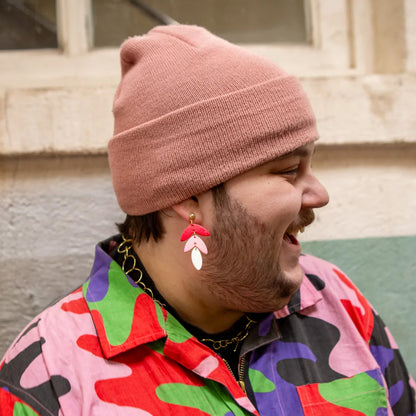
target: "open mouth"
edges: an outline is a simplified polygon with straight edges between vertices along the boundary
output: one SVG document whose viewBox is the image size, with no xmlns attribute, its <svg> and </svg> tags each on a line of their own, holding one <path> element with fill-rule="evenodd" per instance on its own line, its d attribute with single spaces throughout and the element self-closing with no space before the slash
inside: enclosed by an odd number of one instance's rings
<svg viewBox="0 0 416 416">
<path fill-rule="evenodd" d="M 285 233 L 283 239 L 287 242 L 294 245 L 300 245 L 300 244 L 296 237 L 299 232 L 302 233 L 304 232 L 305 228 L 304 226 L 299 226 L 301 227 L 292 228 L 294 227 L 289 227 Z"/>
<path fill-rule="evenodd" d="M 284 240 L 291 244 L 298 245 L 299 245 L 299 243 L 297 239 L 294 234 L 289 233 L 285 233 L 284 238 Z"/>
</svg>

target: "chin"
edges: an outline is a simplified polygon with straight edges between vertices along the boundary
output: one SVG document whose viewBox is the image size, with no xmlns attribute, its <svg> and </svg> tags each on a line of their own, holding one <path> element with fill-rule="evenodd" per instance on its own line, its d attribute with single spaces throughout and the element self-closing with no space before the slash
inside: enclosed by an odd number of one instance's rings
<svg viewBox="0 0 416 416">
<path fill-rule="evenodd" d="M 279 293 L 272 294 L 269 290 L 266 296 L 262 296 L 257 299 L 253 298 L 247 299 L 244 303 L 246 310 L 243 311 L 246 313 L 268 313 L 278 311 L 287 305 L 290 301 L 292 297 L 299 289 L 303 280 L 303 273 L 301 270 L 301 273 L 296 275 L 296 279 L 288 276 L 284 273 L 287 283 L 282 291 L 281 287 Z"/>
<path fill-rule="evenodd" d="M 285 299 L 281 297 L 277 299 L 276 298 L 268 300 L 264 299 L 257 304 L 250 302 L 253 305 L 247 306 L 243 313 L 270 313 L 275 312 L 285 307 L 289 302 L 293 294 Z"/>
<path fill-rule="evenodd" d="M 287 280 L 291 282 L 295 285 L 297 286 L 297 288 L 294 292 L 299 289 L 304 277 L 304 273 L 302 269 L 299 264 L 298 262 L 295 267 L 287 268 L 282 267 L 282 270 L 284 275 Z"/>
</svg>

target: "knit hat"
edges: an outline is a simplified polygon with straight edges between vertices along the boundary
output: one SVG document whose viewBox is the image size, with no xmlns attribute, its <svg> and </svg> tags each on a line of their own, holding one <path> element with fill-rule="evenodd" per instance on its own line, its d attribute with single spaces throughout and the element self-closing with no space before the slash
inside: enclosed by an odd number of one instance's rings
<svg viewBox="0 0 416 416">
<path fill-rule="evenodd" d="M 176 25 L 155 27 L 146 35 L 129 38 L 121 47 L 122 78 L 115 96 L 113 109 L 115 122 L 114 135 L 108 146 L 109 160 L 115 192 L 121 209 L 129 215 L 141 215 L 166 208 L 209 189 L 237 175 L 317 139 L 317 134 L 314 115 L 307 98 L 297 79 L 269 61 L 222 39 L 197 26 Z"/>
</svg>

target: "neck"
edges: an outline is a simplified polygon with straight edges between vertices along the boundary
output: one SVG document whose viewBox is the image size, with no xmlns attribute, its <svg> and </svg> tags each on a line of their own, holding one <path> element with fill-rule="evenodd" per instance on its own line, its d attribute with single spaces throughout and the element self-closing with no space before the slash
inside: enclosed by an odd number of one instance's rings
<svg viewBox="0 0 416 416">
<path fill-rule="evenodd" d="M 228 310 L 217 303 L 212 293 L 208 292 L 204 285 L 203 270 L 198 271 L 194 269 L 188 256 L 183 252 L 183 248 L 175 241 L 170 243 L 166 237 L 157 243 L 152 240 L 134 246 L 135 251 L 152 279 L 158 291 L 183 320 L 207 333 L 217 333 L 227 330 L 245 314 L 239 311 Z"/>
</svg>

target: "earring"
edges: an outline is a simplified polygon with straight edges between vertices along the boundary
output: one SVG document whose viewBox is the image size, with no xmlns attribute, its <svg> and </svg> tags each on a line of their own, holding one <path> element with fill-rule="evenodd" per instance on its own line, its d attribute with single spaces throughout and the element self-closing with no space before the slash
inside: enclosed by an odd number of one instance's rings
<svg viewBox="0 0 416 416">
<path fill-rule="evenodd" d="M 191 259 L 194 266 L 198 270 L 200 270 L 202 266 L 202 257 L 201 252 L 207 254 L 208 251 L 206 246 L 202 239 L 195 234 L 203 236 L 209 236 L 210 234 L 208 230 L 198 224 L 194 224 L 195 214 L 191 213 L 189 217 L 190 225 L 188 225 L 184 231 L 181 236 L 180 241 L 187 241 L 184 248 L 184 253 L 192 250 L 191 255 Z"/>
</svg>

